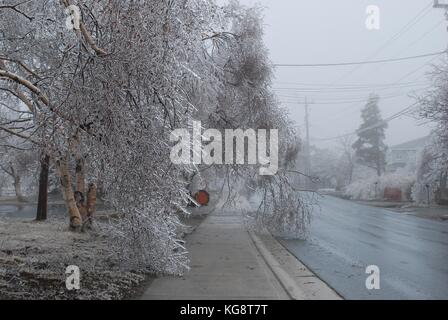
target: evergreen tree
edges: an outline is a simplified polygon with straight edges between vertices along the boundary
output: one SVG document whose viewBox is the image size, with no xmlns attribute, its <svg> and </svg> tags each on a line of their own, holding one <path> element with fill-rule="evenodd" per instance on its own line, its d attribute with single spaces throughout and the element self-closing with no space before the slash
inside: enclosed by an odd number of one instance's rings
<svg viewBox="0 0 448 320">
<path fill-rule="evenodd" d="M 379 100 L 379 96 L 373 93 L 369 98 L 367 104 L 363 109 L 361 115 L 363 122 L 358 130 L 358 140 L 352 145 L 355 150 L 358 163 L 362 164 L 376 170 L 378 176 L 380 176 L 384 173 L 386 164 L 386 155 L 387 147 L 384 142 L 385 136 L 385 130 L 387 127 L 387 123 L 383 121 L 378 105 Z"/>
</svg>

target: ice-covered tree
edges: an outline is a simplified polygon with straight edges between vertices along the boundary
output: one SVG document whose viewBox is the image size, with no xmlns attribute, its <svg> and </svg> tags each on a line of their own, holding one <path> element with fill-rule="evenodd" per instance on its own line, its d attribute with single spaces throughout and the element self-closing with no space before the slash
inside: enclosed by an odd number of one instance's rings
<svg viewBox="0 0 448 320">
<path fill-rule="evenodd" d="M 235 3 L 221 8 L 211 0 L 157 1 L 40 0 L 24 2 L 8 0 L 0 9 L 0 63 L 0 92 L 8 98 L 5 108 L 16 110 L 15 121 L 26 115 L 30 118 L 26 130 L 18 130 L 14 124 L 1 123 L 0 131 L 35 144 L 42 154 L 49 156 L 58 174 L 72 229 L 77 230 L 91 220 L 94 208 L 95 186 L 101 182 L 105 199 L 121 216 L 107 227 L 111 242 L 128 267 L 141 267 L 154 271 L 181 272 L 187 263 L 183 242 L 175 238 L 180 216 L 189 202 L 188 181 L 185 177 L 193 175 L 195 167 L 173 165 L 170 159 L 170 134 L 172 129 L 188 127 L 193 119 L 201 119 L 208 128 L 281 128 L 281 170 L 277 176 L 258 180 L 265 194 L 263 219 L 266 225 L 303 228 L 309 216 L 306 206 L 289 183 L 289 169 L 298 150 L 299 141 L 284 111 L 280 109 L 270 88 L 272 69 L 262 42 L 262 26 L 259 11 L 244 9 Z M 77 5 L 81 14 L 79 28 L 67 28 L 67 15 L 65 11 L 71 5 Z M 244 175 L 256 178 L 257 168 L 245 169 L 233 167 L 227 171 L 228 176 Z"/>
<path fill-rule="evenodd" d="M 0 170 L 12 182 L 16 196 L 18 201 L 26 201 L 24 193 L 24 187 L 31 185 L 29 178 L 33 176 L 37 163 L 37 158 L 32 144 L 25 140 L 21 139 L 16 136 L 0 131 Z M 30 115 L 25 113 L 19 112 L 19 117 L 14 110 L 6 109 L 6 111 L 0 109 L 0 126 L 6 126 L 15 128 L 16 130 L 25 131 L 30 128 Z M 8 107 L 7 100 L 1 104 Z"/>
<path fill-rule="evenodd" d="M 243 180 L 253 192 L 262 196 L 259 209 L 251 213 L 251 217 L 255 223 L 267 227 L 274 233 L 303 234 L 309 221 L 311 209 L 308 200 L 298 192 L 299 188 L 293 183 L 298 173 L 295 166 L 301 142 L 286 111 L 279 104 L 272 90 L 273 67 L 268 57 L 268 52 L 263 42 L 262 8 L 247 8 L 234 1 L 224 8 L 225 27 L 223 32 L 216 33 L 214 37 L 215 41 L 209 51 L 210 58 L 218 64 L 215 73 L 222 73 L 212 89 L 198 99 L 198 105 L 213 105 L 212 110 L 203 113 L 201 108 L 195 115 L 207 127 L 221 130 L 228 129 L 279 129 L 279 172 L 273 176 L 259 176 L 259 166 L 215 166 L 210 170 L 217 170 L 223 178 L 223 186 L 231 198 L 232 191 L 237 194 Z"/>
<path fill-rule="evenodd" d="M 331 150 L 327 149 L 320 148 L 313 146 L 310 149 L 310 159 L 312 164 L 310 174 L 316 178 L 316 187 L 321 188 L 337 188 L 341 179 L 340 174 L 342 173 L 339 169 L 339 155 L 335 152 Z"/>
<path fill-rule="evenodd" d="M 159 1 L 155 2 L 143 1 L 86 1 L 80 2 L 54 1 L 10 2 L 1 9 L 0 27 L 2 39 L 0 50 L 0 79 L 4 94 L 8 95 L 23 107 L 28 107 L 32 116 L 30 129 L 23 131 L 2 123 L 2 131 L 34 143 L 50 156 L 58 173 L 72 228 L 79 229 L 85 221 L 75 196 L 75 191 L 86 192 L 88 184 L 100 180 L 106 192 L 105 198 L 124 218 L 110 225 L 112 237 L 122 258 L 129 261 L 128 266 L 139 265 L 152 270 L 177 272 L 185 266 L 186 258 L 182 244 L 175 236 L 178 220 L 177 212 L 183 210 L 188 198 L 178 170 L 169 159 L 169 131 L 180 123 L 187 123 L 193 107 L 186 92 L 187 86 L 199 78 L 206 80 L 213 75 L 195 69 L 204 55 L 204 37 L 211 32 L 218 7 L 209 1 Z M 79 30 L 67 29 L 65 9 L 72 4 L 78 5 L 82 17 Z M 87 193 L 87 207 L 90 198 Z"/>
<path fill-rule="evenodd" d="M 24 179 L 33 175 L 37 163 L 37 159 L 35 155 L 33 150 L 27 150 L 15 149 L 9 146 L 7 148 L 5 147 L 0 150 L 0 170 L 7 174 L 13 182 L 14 189 L 18 201 L 26 201 L 23 189 Z"/>
<path fill-rule="evenodd" d="M 357 141 L 353 144 L 353 148 L 355 149 L 358 162 L 375 170 L 378 176 L 380 176 L 384 173 L 386 165 L 386 155 L 387 147 L 384 142 L 385 136 L 385 130 L 387 127 L 387 123 L 383 121 L 378 104 L 379 100 L 379 96 L 373 93 L 369 98 L 366 105 L 361 112 L 362 123 L 357 132 L 358 137 Z"/>
<path fill-rule="evenodd" d="M 341 182 L 342 186 L 350 185 L 353 181 L 356 162 L 355 150 L 353 150 L 352 145 L 353 137 L 345 137 L 340 139 L 340 147 L 339 147 L 341 154 L 339 160 L 339 169 L 341 173 Z"/>
<path fill-rule="evenodd" d="M 414 200 L 418 202 L 428 202 L 428 190 L 430 194 L 430 201 L 435 200 L 439 202 L 448 202 L 448 185 L 447 181 L 448 173 L 448 77 L 447 73 L 448 69 L 448 64 L 445 60 L 442 64 L 435 66 L 431 74 L 432 84 L 431 88 L 417 99 L 420 105 L 419 114 L 421 118 L 431 121 L 435 124 L 435 128 L 432 132 L 430 141 L 422 153 L 419 160 L 417 175 L 417 182 L 414 188 L 413 193 Z"/>
<path fill-rule="evenodd" d="M 435 123 L 437 127 L 434 132 L 435 142 L 439 144 L 439 146 L 446 150 L 448 149 L 448 77 L 447 73 L 448 67 L 448 62 L 444 61 L 441 65 L 435 66 L 431 74 L 432 84 L 431 88 L 421 96 L 418 100 L 421 106 L 420 113 L 421 118 L 429 120 Z"/>
</svg>

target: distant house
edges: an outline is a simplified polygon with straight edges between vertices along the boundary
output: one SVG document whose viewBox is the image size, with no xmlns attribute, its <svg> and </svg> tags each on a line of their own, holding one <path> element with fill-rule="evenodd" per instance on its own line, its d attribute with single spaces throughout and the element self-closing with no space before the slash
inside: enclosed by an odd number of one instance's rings
<svg viewBox="0 0 448 320">
<path fill-rule="evenodd" d="M 397 145 L 389 147 L 387 158 L 387 172 L 394 172 L 400 168 L 404 168 L 408 166 L 412 166 L 417 164 L 418 155 L 419 155 L 426 145 L 429 139 L 429 136 L 413 140 Z"/>
</svg>

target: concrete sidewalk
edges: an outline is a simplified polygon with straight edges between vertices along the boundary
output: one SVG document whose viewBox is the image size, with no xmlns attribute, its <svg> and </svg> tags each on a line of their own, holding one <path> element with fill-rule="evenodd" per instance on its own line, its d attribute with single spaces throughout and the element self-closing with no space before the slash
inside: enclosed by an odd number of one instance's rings
<svg viewBox="0 0 448 320">
<path fill-rule="evenodd" d="M 307 294 L 297 284 L 287 273 L 288 268 L 283 269 L 275 258 L 279 253 L 272 254 L 267 253 L 272 246 L 264 246 L 262 241 L 256 236 L 250 234 L 244 227 L 241 216 L 213 215 L 207 217 L 199 227 L 186 239 L 191 261 L 191 270 L 182 277 L 163 277 L 153 280 L 143 295 L 141 299 L 202 299 L 206 300 L 215 299 L 253 299 L 260 300 L 267 299 L 271 300 L 286 299 L 306 299 Z M 331 292 L 322 296 L 325 300 L 339 297 L 325 285 L 320 284 L 318 292 Z M 309 271 L 300 270 L 293 266 L 294 270 L 293 278 L 300 278 L 300 272 L 309 281 L 312 275 Z M 275 250 L 283 250 L 285 255 L 286 250 L 279 245 Z M 313 290 L 314 298 L 318 298 Z"/>
</svg>

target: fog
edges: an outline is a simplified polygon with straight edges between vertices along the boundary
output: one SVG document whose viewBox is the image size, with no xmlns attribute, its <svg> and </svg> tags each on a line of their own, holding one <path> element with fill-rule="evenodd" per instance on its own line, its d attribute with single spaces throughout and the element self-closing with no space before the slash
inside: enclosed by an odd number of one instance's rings
<svg viewBox="0 0 448 320">
<path fill-rule="evenodd" d="M 240 0 L 247 5 L 258 4 L 264 8 L 265 22 L 265 39 L 273 64 L 304 64 L 337 63 L 400 58 L 442 51 L 446 48 L 447 32 L 443 10 L 431 8 L 433 1 L 426 0 L 402 1 L 375 1 L 349 0 L 345 1 L 323 0 L 308 1 L 286 0 L 275 1 L 269 0 Z M 306 96 L 310 102 L 310 129 L 311 143 L 322 146 L 333 146 L 338 140 L 323 140 L 355 131 L 360 126 L 360 110 L 371 91 L 381 95 L 380 106 L 384 118 L 391 116 L 415 102 L 415 96 L 423 93 L 430 82 L 427 74 L 431 69 L 431 64 L 441 61 L 441 55 L 396 62 L 355 66 L 309 67 L 277 67 L 274 87 L 283 105 L 288 108 L 304 137 L 304 103 Z M 386 144 L 393 145 L 427 135 L 431 129 L 430 124 L 425 124 L 409 115 L 390 121 L 386 136 Z M 368 30 L 364 24 L 367 18 L 366 9 L 368 5 L 377 5 L 381 11 L 380 30 Z"/>
</svg>

